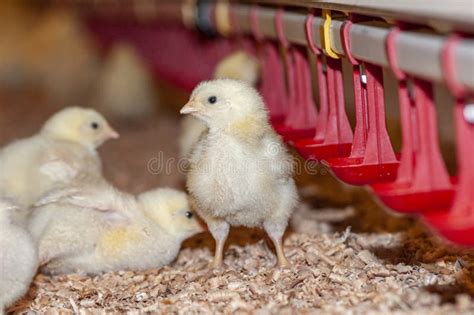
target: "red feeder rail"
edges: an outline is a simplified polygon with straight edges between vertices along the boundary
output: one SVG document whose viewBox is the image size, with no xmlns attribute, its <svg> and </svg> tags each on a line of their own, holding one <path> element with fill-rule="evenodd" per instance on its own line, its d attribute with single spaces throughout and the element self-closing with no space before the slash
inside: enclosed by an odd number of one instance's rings
<svg viewBox="0 0 474 315">
<path fill-rule="evenodd" d="M 425 220 L 447 239 L 462 245 L 474 246 L 474 165 L 471 160 L 474 155 L 474 121 L 472 113 L 473 109 L 473 104 L 467 104 L 468 96 L 466 91 L 455 81 L 454 64 L 454 57 L 453 59 L 454 47 L 461 41 L 456 35 L 448 39 L 442 57 L 443 68 L 447 84 L 453 94 L 456 98 L 455 109 L 455 113 L 457 144 L 458 171 L 459 177 L 453 205 L 440 212 L 426 214 Z M 470 100 L 472 101 L 472 94 Z"/>
<path fill-rule="evenodd" d="M 345 48 L 345 52 L 353 66 L 354 99 L 356 108 L 356 130 L 350 156 L 338 158 L 330 159 L 326 162 L 330 167 L 336 176 L 347 183 L 355 185 L 361 185 L 384 181 L 389 181 L 395 179 L 397 173 L 398 161 L 395 155 L 386 129 L 385 120 L 383 81 L 383 73 L 382 68 L 368 63 L 364 63 L 366 78 L 366 84 L 361 84 L 360 64 L 351 54 L 348 35 L 352 22 L 348 21 L 343 25 L 342 36 Z"/>
<path fill-rule="evenodd" d="M 283 122 L 287 113 L 286 102 L 287 97 L 284 79 L 284 71 L 281 65 L 279 53 L 277 48 L 274 43 L 264 43 L 260 59 L 262 70 L 262 76 L 260 88 L 261 93 L 269 109 L 271 124 L 278 124 Z"/>
<path fill-rule="evenodd" d="M 188 30 L 178 26 L 156 24 L 144 26 L 135 22 L 115 21 L 90 19 L 88 25 L 105 48 L 114 42 L 126 41 L 133 44 L 149 63 L 150 67 L 157 73 L 160 78 L 165 79 L 183 89 L 190 91 L 201 81 L 210 79 L 219 60 L 234 50 L 238 46 L 227 39 L 209 39 L 199 35 L 194 31 Z"/>
<path fill-rule="evenodd" d="M 395 41 L 399 31 L 397 27 L 389 33 L 387 40 L 387 55 L 393 71 L 399 82 L 398 89 L 402 127 L 402 139 L 403 143 L 400 168 L 397 178 L 394 182 L 373 185 L 373 190 L 386 205 L 399 212 L 423 212 L 449 207 L 452 202 L 454 194 L 453 188 L 439 149 L 437 131 L 436 114 L 431 83 L 418 79 L 413 80 L 415 99 L 410 97 L 408 89 L 408 77 L 397 67 L 396 60 Z"/>
<path fill-rule="evenodd" d="M 314 54 L 315 58 L 315 68 L 318 87 L 319 101 L 319 110 L 315 128 L 316 132 L 314 139 L 315 143 L 322 143 L 325 138 L 326 125 L 328 118 L 329 105 L 328 104 L 327 73 L 324 69 L 323 52 L 315 45 L 313 37 L 313 25 L 314 15 L 310 13 L 307 17 L 305 24 L 305 32 L 307 41 L 310 51 Z"/>
<path fill-rule="evenodd" d="M 287 102 L 289 105 L 286 117 L 284 123 L 274 125 L 275 130 L 283 137 L 285 141 L 294 141 L 298 139 L 313 136 L 316 132 L 314 127 L 316 123 L 317 117 L 316 107 L 312 98 L 311 81 L 311 77 L 308 62 L 301 48 L 291 46 L 284 34 L 282 17 L 283 15 L 283 10 L 278 10 L 275 16 L 275 26 L 280 44 L 282 45 L 285 51 L 283 56 L 286 68 L 287 75 L 288 93 Z"/>
<path fill-rule="evenodd" d="M 264 36 L 261 34 L 258 19 L 258 6 L 252 6 L 250 12 L 250 23 L 253 37 L 260 46 L 256 51 L 261 67 L 261 76 L 260 91 L 265 102 L 269 110 L 270 116 L 270 121 L 274 124 L 278 124 L 283 122 L 285 118 L 287 110 L 286 105 L 287 107 L 286 101 L 287 97 L 284 79 L 284 70 L 281 64 L 278 49 L 275 43 L 269 41 L 265 41 Z"/>
<path fill-rule="evenodd" d="M 345 104 L 343 84 L 342 65 L 341 60 L 328 57 L 326 58 L 327 74 L 324 74 L 319 50 L 315 47 L 311 31 L 312 19 L 312 15 L 306 20 L 306 31 L 308 43 L 312 51 L 316 53 L 318 85 L 320 94 L 320 117 L 317 121 L 315 136 L 295 141 L 294 146 L 303 157 L 307 159 L 316 160 L 348 155 L 350 151 L 353 134 L 347 116 L 345 109 Z"/>
<path fill-rule="evenodd" d="M 232 32 L 234 36 L 234 40 L 238 42 L 240 47 L 250 55 L 255 55 L 256 53 L 255 49 L 254 40 L 250 37 L 245 35 L 242 31 L 236 17 L 235 10 L 235 6 L 229 5 L 229 22 L 231 26 Z M 253 37 L 256 38 L 255 36 L 258 34 L 258 38 L 264 38 L 260 31 L 258 25 L 253 25 L 252 19 L 252 28 L 256 27 L 256 29 L 252 29 Z"/>
</svg>

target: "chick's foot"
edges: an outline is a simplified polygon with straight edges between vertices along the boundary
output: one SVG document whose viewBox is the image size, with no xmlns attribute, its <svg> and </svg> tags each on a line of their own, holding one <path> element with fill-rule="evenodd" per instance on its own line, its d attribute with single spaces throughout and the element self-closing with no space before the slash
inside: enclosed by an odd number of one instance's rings
<svg viewBox="0 0 474 315">
<path fill-rule="evenodd" d="M 224 247 L 227 239 L 230 227 L 228 223 L 224 221 L 218 220 L 208 221 L 208 226 L 211 233 L 216 242 L 216 246 L 214 259 L 211 265 L 212 268 L 220 268 L 223 264 Z"/>
<path fill-rule="evenodd" d="M 286 227 L 286 222 L 284 223 L 264 222 L 264 228 L 266 232 L 272 241 L 276 250 L 277 262 L 278 266 L 282 268 L 286 268 L 290 266 L 290 265 L 284 253 L 282 238 Z"/>
</svg>

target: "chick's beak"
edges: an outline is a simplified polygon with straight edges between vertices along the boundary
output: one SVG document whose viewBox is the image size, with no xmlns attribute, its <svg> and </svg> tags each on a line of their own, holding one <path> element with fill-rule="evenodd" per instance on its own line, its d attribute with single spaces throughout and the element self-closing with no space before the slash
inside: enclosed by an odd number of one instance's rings
<svg viewBox="0 0 474 315">
<path fill-rule="evenodd" d="M 180 114 L 190 114 L 194 113 L 199 112 L 198 105 L 195 101 L 190 101 L 182 107 L 180 111 Z"/>
<path fill-rule="evenodd" d="M 109 126 L 108 125 L 104 132 L 104 135 L 106 139 L 118 139 L 120 137 L 119 133 Z"/>
</svg>

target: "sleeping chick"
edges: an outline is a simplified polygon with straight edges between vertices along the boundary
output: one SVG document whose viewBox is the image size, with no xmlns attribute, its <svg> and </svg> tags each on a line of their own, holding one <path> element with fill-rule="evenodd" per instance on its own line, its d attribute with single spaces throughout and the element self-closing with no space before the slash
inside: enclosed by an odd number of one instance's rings
<svg viewBox="0 0 474 315">
<path fill-rule="evenodd" d="M 198 212 L 207 223 L 210 231 L 216 241 L 216 250 L 213 266 L 220 266 L 222 262 L 223 250 L 230 226 L 263 227 L 275 245 L 279 266 L 288 266 L 282 247 L 282 238 L 290 215 L 297 202 L 297 193 L 293 177 L 293 163 L 282 142 L 269 125 L 267 113 L 262 99 L 256 90 L 243 82 L 227 79 L 222 79 L 202 83 L 195 88 L 188 103 L 181 109 L 181 114 L 190 114 L 202 120 L 208 127 L 209 131 L 192 152 L 190 160 L 190 169 L 187 179 L 187 186 L 191 196 L 196 203 Z"/>
<path fill-rule="evenodd" d="M 27 292 L 33 277 L 37 269 L 37 253 L 36 248 L 31 237 L 27 231 L 13 222 L 12 218 L 13 212 L 17 210 L 16 206 L 5 200 L 0 199 L 0 314 L 4 314 L 5 308 L 13 304 Z"/>
<path fill-rule="evenodd" d="M 6 196 L 18 201 L 23 207 L 29 207 L 43 194 L 58 185 L 70 182 L 73 178 L 87 174 L 91 176 L 96 176 L 102 173 L 101 161 L 95 149 L 109 139 L 117 138 L 118 134 L 112 129 L 102 115 L 93 110 L 76 107 L 69 107 L 60 111 L 47 120 L 39 133 L 29 138 L 19 140 L 12 143 L 0 150 L 0 191 Z"/>
<path fill-rule="evenodd" d="M 173 261 L 178 254 L 182 241 L 204 230 L 189 207 L 187 195 L 182 192 L 166 188 L 152 190 L 141 194 L 137 197 L 121 192 L 109 185 L 82 190 L 66 189 L 49 194 L 38 203 L 38 207 L 34 210 L 30 222 L 30 229 L 34 238 L 39 241 L 39 256 L 44 272 L 52 274 L 70 273 L 79 271 L 94 274 L 108 271 L 127 270 L 142 270 L 152 268 L 159 268 Z"/>
<path fill-rule="evenodd" d="M 255 87 L 259 79 L 260 71 L 260 67 L 257 59 L 246 52 L 239 50 L 222 59 L 218 64 L 215 69 L 213 77 L 216 79 L 232 79 L 241 80 Z M 179 151 L 180 157 L 185 158 L 189 156 L 195 144 L 196 144 L 207 129 L 207 126 L 201 121 L 192 116 L 186 116 L 182 118 L 180 127 L 181 133 L 178 140 L 179 144 Z"/>
</svg>

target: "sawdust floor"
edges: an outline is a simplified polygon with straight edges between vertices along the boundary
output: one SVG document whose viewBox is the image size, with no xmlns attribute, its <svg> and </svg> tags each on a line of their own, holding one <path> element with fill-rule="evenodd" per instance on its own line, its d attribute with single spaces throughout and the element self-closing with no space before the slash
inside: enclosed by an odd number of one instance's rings
<svg viewBox="0 0 474 315">
<path fill-rule="evenodd" d="M 275 260 L 272 247 L 259 231 L 238 229 L 232 231 L 225 257 L 226 267 L 219 270 L 208 270 L 213 250 L 213 241 L 207 233 L 187 241 L 175 264 L 161 269 L 142 272 L 123 271 L 94 277 L 79 274 L 51 277 L 39 274 L 35 279 L 27 296 L 9 310 L 15 313 L 70 313 L 109 312 L 208 313 L 322 313 L 385 314 L 389 313 L 410 314 L 466 314 L 474 312 L 474 263 L 474 253 L 443 245 L 426 229 L 414 219 L 389 214 L 378 206 L 364 189 L 358 189 L 338 184 L 322 167 L 317 176 L 299 175 L 298 180 L 303 202 L 294 215 L 284 243 L 292 267 L 283 271 L 274 267 Z M 120 140 L 106 144 L 101 150 L 107 177 L 120 188 L 135 193 L 157 186 L 183 187 L 183 177 L 173 167 L 158 174 L 149 173 L 147 165 L 152 158 L 171 158 L 176 156 L 177 117 L 168 112 L 137 124 L 113 123 L 122 135 Z M 41 106 L 41 95 L 15 96 L 3 95 L 0 107 L 0 146 L 17 137 L 31 135 L 56 108 Z"/>
</svg>

